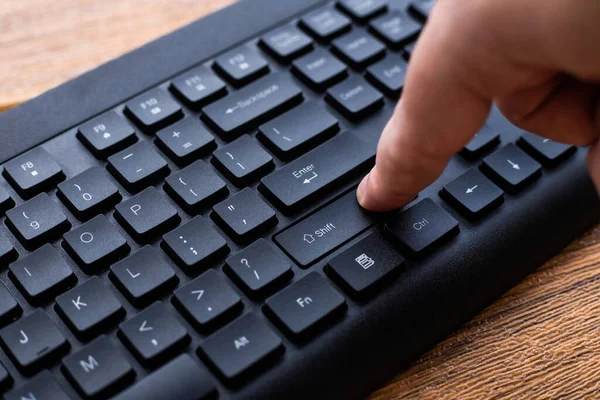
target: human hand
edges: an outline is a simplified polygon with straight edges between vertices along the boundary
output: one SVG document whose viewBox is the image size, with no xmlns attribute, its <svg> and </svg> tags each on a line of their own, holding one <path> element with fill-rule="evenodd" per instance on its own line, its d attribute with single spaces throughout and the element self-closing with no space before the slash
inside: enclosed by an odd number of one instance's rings
<svg viewBox="0 0 600 400">
<path fill-rule="evenodd" d="M 430 184 L 441 174 L 451 157 L 465 146 L 484 123 L 493 102 L 515 126 L 557 141 L 577 145 L 592 145 L 588 154 L 588 168 L 597 188 L 600 188 L 600 144 L 596 143 L 600 133 L 600 59 L 600 2 L 595 0 L 438 0 L 411 59 L 402 96 L 380 139 L 375 167 L 359 185 L 357 196 L 361 206 L 374 211 L 384 211 L 400 207 L 411 201 L 417 193 Z"/>
</svg>

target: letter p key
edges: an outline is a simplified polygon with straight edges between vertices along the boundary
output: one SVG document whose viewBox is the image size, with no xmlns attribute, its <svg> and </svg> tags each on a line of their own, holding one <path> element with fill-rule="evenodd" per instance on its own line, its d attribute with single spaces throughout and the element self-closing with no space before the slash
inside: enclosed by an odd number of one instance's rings
<svg viewBox="0 0 600 400">
<path fill-rule="evenodd" d="M 142 207 L 138 204 L 134 204 L 134 205 L 130 207 L 130 209 L 134 215 L 138 216 L 138 213 L 141 211 Z"/>
</svg>

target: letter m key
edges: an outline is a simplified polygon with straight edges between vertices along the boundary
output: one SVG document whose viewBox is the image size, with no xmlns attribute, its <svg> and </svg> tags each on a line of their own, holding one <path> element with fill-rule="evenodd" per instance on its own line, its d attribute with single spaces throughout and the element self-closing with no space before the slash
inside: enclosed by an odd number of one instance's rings
<svg viewBox="0 0 600 400">
<path fill-rule="evenodd" d="M 93 356 L 88 356 L 88 357 L 87 361 L 83 360 L 80 360 L 80 365 L 85 372 L 89 373 L 93 371 L 98 367 L 99 367 L 99 363 L 97 362 Z"/>
</svg>

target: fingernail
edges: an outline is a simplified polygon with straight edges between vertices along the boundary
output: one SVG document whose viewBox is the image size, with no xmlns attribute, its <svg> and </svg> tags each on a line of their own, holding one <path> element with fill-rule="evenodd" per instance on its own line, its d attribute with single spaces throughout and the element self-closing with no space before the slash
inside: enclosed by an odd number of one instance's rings
<svg viewBox="0 0 600 400">
<path fill-rule="evenodd" d="M 357 189 L 357 198 L 358 202 L 362 207 L 364 203 L 363 203 L 365 199 L 367 188 L 369 175 L 366 175 L 360 183 Z"/>
</svg>

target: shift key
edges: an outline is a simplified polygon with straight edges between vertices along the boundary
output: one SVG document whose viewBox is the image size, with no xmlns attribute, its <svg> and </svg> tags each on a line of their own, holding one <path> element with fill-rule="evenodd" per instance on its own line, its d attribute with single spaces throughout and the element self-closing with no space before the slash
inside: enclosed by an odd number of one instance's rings
<svg viewBox="0 0 600 400">
<path fill-rule="evenodd" d="M 302 267 L 307 267 L 311 264 L 370 227 L 376 222 L 376 214 L 368 212 L 360 207 L 357 202 L 355 192 L 352 191 L 303 220 L 280 233 L 274 236 L 274 240 L 280 247 Z"/>
<path fill-rule="evenodd" d="M 375 146 L 364 142 L 351 132 L 344 132 L 308 153 L 262 179 L 261 190 L 276 204 L 285 210 L 289 210 L 300 206 L 322 191 L 327 189 L 334 184 L 372 161 L 375 155 Z"/>
</svg>

